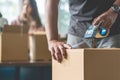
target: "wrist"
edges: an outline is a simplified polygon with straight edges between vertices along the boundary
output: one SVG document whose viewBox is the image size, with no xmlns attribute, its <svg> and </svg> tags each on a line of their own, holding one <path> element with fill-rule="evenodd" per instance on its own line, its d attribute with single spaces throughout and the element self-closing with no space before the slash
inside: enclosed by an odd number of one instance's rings
<svg viewBox="0 0 120 80">
<path fill-rule="evenodd" d="M 118 12 L 117 14 L 114 10 L 113 12 L 113 9 L 110 8 L 108 11 L 114 15 L 117 15 L 118 17 Z"/>
<path fill-rule="evenodd" d="M 111 10 L 119 15 L 120 13 L 120 6 L 115 4 L 114 3 L 111 7 Z"/>
<path fill-rule="evenodd" d="M 54 42 L 58 42 L 58 40 L 49 40 L 48 43 L 49 44 Z"/>
</svg>

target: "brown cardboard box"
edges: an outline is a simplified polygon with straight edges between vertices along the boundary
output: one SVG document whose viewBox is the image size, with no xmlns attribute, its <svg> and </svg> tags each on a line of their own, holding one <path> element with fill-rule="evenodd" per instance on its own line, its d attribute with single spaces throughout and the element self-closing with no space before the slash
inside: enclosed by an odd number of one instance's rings
<svg viewBox="0 0 120 80">
<path fill-rule="evenodd" d="M 51 56 L 49 51 L 48 48 L 47 40 L 45 32 L 37 32 L 33 34 L 34 35 L 29 36 L 29 40 L 30 50 L 30 60 L 31 62 L 38 61 L 47 61 L 51 60 Z"/>
<path fill-rule="evenodd" d="M 52 61 L 52 77 L 53 79 L 51 80 L 120 80 L 120 49 L 70 49 L 72 50 L 67 50 L 68 58 L 67 60 L 64 59 L 62 63 L 58 63 L 57 61 L 53 60 Z"/>
<path fill-rule="evenodd" d="M 28 27 L 24 27 L 12 25 L 8 25 L 4 27 L 3 31 L 0 35 L 1 39 L 0 37 L 0 50 L 1 48 L 0 53 L 0 61 L 4 62 L 8 62 L 9 60 L 9 62 L 13 61 L 11 62 L 24 61 L 28 61 L 28 36 L 27 31 L 28 33 Z"/>
</svg>

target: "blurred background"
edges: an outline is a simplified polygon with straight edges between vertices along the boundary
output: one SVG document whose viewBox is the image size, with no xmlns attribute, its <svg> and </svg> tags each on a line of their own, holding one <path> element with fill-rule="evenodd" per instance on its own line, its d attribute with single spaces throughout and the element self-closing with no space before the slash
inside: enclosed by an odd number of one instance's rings
<svg viewBox="0 0 120 80">
<path fill-rule="evenodd" d="M 15 18 L 16 20 L 16 18 L 19 14 L 21 9 L 22 1 L 23 0 L 0 0 L 0 12 L 2 13 L 3 17 L 5 17 L 8 21 L 9 25 Z M 68 26 L 69 22 L 69 15 L 70 17 L 69 12 L 68 0 L 60 0 L 59 11 L 59 33 L 67 33 Z M 45 24 L 45 1 L 47 0 L 36 0 L 38 9 L 39 10 L 39 14 L 41 18 L 43 25 Z"/>
</svg>

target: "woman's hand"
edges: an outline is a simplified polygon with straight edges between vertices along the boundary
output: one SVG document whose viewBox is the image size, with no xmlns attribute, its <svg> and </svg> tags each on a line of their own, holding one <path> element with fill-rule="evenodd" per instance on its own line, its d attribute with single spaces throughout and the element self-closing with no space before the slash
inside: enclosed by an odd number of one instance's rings
<svg viewBox="0 0 120 80">
<path fill-rule="evenodd" d="M 51 40 L 53 41 L 49 41 L 49 49 L 51 53 L 51 56 L 56 60 L 61 63 L 64 57 L 66 59 L 67 58 L 66 49 L 71 49 L 71 46 L 67 44 L 63 43 L 65 42 L 60 42 L 56 40 Z"/>
</svg>

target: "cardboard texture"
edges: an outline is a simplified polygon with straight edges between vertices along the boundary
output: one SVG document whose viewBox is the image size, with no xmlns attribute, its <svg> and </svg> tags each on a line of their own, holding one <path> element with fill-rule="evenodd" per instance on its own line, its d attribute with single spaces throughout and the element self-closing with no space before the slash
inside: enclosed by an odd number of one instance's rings
<svg viewBox="0 0 120 80">
<path fill-rule="evenodd" d="M 67 60 L 64 59 L 62 63 L 58 63 L 58 62 L 52 59 L 52 80 L 120 80 L 120 49 L 70 49 L 72 50 L 67 50 L 67 54 L 68 56 Z"/>
<path fill-rule="evenodd" d="M 8 25 L 4 27 L 3 31 L 0 35 L 1 39 L 0 37 L 0 50 L 1 48 L 0 53 L 0 61 L 3 62 L 11 62 L 24 61 L 28 61 L 28 36 L 27 31 L 28 33 L 28 27 L 23 27 L 21 30 L 21 26 L 9 25 Z"/>
<path fill-rule="evenodd" d="M 33 34 L 34 35 L 29 36 L 29 40 L 30 50 L 30 60 L 31 62 L 38 61 L 47 61 L 51 60 L 51 56 L 49 51 L 48 48 L 47 40 L 45 32 L 39 32 L 37 33 L 37 32 Z"/>
</svg>

